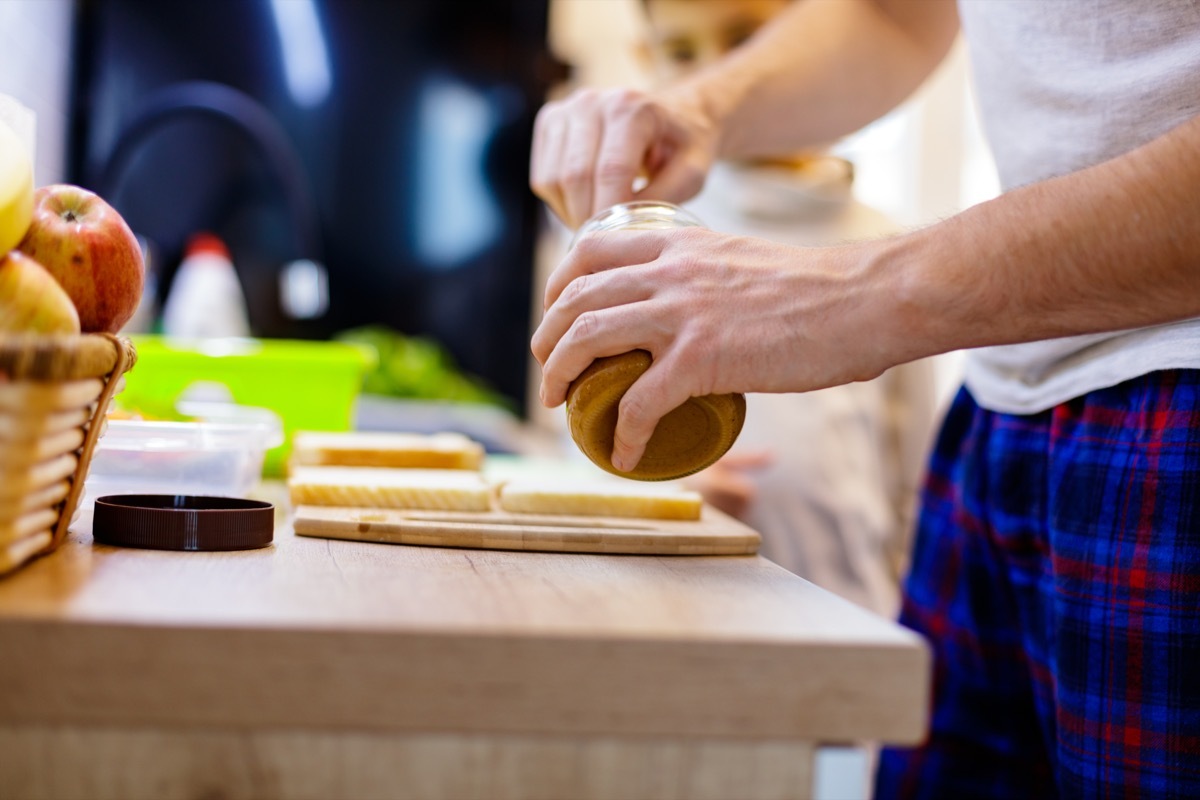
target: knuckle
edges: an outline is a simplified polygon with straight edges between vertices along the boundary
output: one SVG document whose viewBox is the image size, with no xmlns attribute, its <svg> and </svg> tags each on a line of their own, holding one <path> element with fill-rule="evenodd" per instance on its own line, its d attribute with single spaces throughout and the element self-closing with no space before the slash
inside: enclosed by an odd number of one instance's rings
<svg viewBox="0 0 1200 800">
<path fill-rule="evenodd" d="M 619 133 L 622 138 L 631 135 L 647 137 L 655 128 L 654 104 L 644 95 L 633 90 L 616 90 L 602 111 L 607 125 L 610 129 Z"/>
<path fill-rule="evenodd" d="M 582 87 L 576 91 L 571 99 L 574 105 L 584 107 L 592 107 L 598 104 L 601 98 L 602 90 L 596 87 Z"/>
<path fill-rule="evenodd" d="M 537 330 L 531 338 L 530 345 L 531 352 L 539 364 L 544 364 L 549 353 L 549 349 L 547 344 L 545 335 Z"/>
<path fill-rule="evenodd" d="M 644 96 L 641 92 L 630 87 L 617 87 L 613 92 L 613 98 L 616 103 L 622 106 L 627 107 L 633 106 L 639 103 Z"/>
<path fill-rule="evenodd" d="M 677 241 L 687 244 L 695 244 L 702 238 L 704 238 L 705 230 L 697 227 L 685 227 L 678 230 Z"/>
<path fill-rule="evenodd" d="M 592 311 L 586 311 L 577 316 L 571 327 L 571 336 L 574 341 L 579 342 L 584 342 L 589 340 L 595 336 L 598 331 L 600 323 L 597 312 Z"/>
<path fill-rule="evenodd" d="M 591 164 L 584 160 L 585 159 L 575 159 L 570 159 L 564 166 L 561 181 L 564 185 L 576 187 L 590 183 L 592 176 Z"/>
<path fill-rule="evenodd" d="M 582 260 L 585 262 L 589 262 L 597 258 L 601 253 L 601 235 L 595 232 L 588 232 L 579 237 L 572 247 L 574 257 Z"/>
<path fill-rule="evenodd" d="M 590 276 L 586 275 L 582 275 L 571 281 L 564 289 L 560 296 L 560 301 L 565 307 L 569 308 L 580 302 L 582 298 L 586 293 L 589 287 L 590 281 Z"/>
<path fill-rule="evenodd" d="M 631 183 L 636 171 L 636 166 L 630 164 L 624 159 L 618 156 L 605 155 L 596 164 L 596 176 L 598 180 L 607 183 L 612 183 L 628 181 Z"/>
<path fill-rule="evenodd" d="M 551 101 L 542 106 L 536 114 L 534 122 L 534 134 L 536 138 L 546 138 L 562 129 L 567 118 L 567 113 L 563 101 Z"/>
<path fill-rule="evenodd" d="M 637 116 L 646 112 L 651 106 L 648 96 L 639 90 L 625 87 L 614 90 L 614 105 L 619 113 L 630 116 Z"/>
<path fill-rule="evenodd" d="M 700 396 L 712 393 L 715 381 L 713 376 L 716 349 L 712 341 L 695 330 L 685 330 L 678 335 L 671 352 L 664 360 L 664 367 L 669 368 L 670 374 L 678 376 L 685 382 L 691 396 Z"/>
<path fill-rule="evenodd" d="M 656 268 L 659 273 L 656 277 L 666 285 L 679 286 L 685 282 L 689 276 L 695 272 L 697 261 L 696 257 L 684 252 L 683 254 L 674 254 L 669 258 L 662 259 Z"/>
</svg>

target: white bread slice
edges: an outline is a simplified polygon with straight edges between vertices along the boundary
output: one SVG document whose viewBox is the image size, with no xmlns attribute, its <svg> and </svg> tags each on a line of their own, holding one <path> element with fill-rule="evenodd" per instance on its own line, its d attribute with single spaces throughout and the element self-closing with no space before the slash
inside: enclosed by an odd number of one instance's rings
<svg viewBox="0 0 1200 800">
<path fill-rule="evenodd" d="M 515 481 L 502 485 L 499 490 L 499 504 L 502 510 L 515 513 L 552 514 L 584 516 L 627 517 L 682 520 L 700 520 L 703 499 L 697 492 L 661 484 L 639 484 L 581 480 L 576 482 L 553 483 L 524 481 Z"/>
<path fill-rule="evenodd" d="M 491 488 L 480 472 L 448 469 L 409 469 L 331 466 L 295 467 L 288 482 L 292 507 L 307 505 L 436 510 L 487 511 L 491 506 Z"/>
<path fill-rule="evenodd" d="M 298 432 L 293 436 L 292 461 L 294 466 L 312 465 L 480 470 L 484 456 L 484 447 L 473 439 L 458 433 L 447 432 L 432 434 L 369 432 Z"/>
</svg>

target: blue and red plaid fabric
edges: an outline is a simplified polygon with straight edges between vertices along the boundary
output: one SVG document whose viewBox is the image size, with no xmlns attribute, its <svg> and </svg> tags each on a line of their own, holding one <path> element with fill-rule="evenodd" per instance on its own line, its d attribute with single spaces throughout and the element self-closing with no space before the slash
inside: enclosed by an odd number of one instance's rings
<svg viewBox="0 0 1200 800">
<path fill-rule="evenodd" d="M 1035 416 L 1006 415 L 981 410 L 964 389 L 952 406 L 931 461 L 911 569 L 906 583 L 901 622 L 928 637 L 934 649 L 934 703 L 930 736 L 922 748 L 884 750 L 877 777 L 876 798 L 1200 798 L 1200 370 L 1157 372 L 1087 395 Z"/>
</svg>

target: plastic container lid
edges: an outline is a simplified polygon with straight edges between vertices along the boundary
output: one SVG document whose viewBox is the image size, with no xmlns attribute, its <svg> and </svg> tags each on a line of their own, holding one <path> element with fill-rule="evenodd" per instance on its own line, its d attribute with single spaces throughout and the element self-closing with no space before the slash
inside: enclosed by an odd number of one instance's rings
<svg viewBox="0 0 1200 800">
<path fill-rule="evenodd" d="M 177 495 L 109 495 L 96 499 L 92 539 L 101 544 L 152 549 L 190 551 L 215 551 L 253 549 L 272 544 L 274 528 L 274 506 L 268 502 L 222 497 L 197 497 Z"/>
<path fill-rule="evenodd" d="M 283 439 L 266 453 L 265 473 L 270 476 L 283 475 L 292 433 L 298 430 L 349 430 L 353 422 L 354 402 L 360 392 L 364 373 L 374 363 L 375 354 L 361 346 L 338 342 L 274 339 L 223 338 L 219 339 L 180 339 L 151 335 L 131 336 L 138 353 L 138 367 L 129 373 L 121 403 L 162 417 L 175 408 L 177 400 L 198 383 L 221 384 L 236 404 L 267 408 L 277 413 L 283 422 Z"/>
<path fill-rule="evenodd" d="M 124 420 L 111 420 L 99 446 L 109 450 L 152 451 L 176 450 L 201 451 L 232 449 L 255 449 L 264 451 L 282 443 L 284 437 L 281 422 L 277 414 L 267 409 L 212 402 L 180 402 L 177 407 L 180 413 L 200 418 L 195 422 Z"/>
<path fill-rule="evenodd" d="M 265 452 L 282 442 L 284 434 L 279 416 L 268 409 L 248 407 L 225 403 L 181 402 L 177 409 L 182 413 L 196 416 L 197 420 L 184 422 L 128 419 L 110 419 L 96 449 L 87 477 L 81 509 L 87 510 L 98 496 L 124 494 L 170 494 L 244 497 L 257 486 L 262 476 Z"/>
</svg>

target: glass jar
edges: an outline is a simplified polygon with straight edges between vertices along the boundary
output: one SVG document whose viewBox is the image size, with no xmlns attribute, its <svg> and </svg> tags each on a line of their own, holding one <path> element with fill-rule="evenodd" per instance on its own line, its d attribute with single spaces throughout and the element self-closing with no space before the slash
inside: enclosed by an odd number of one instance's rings
<svg viewBox="0 0 1200 800">
<path fill-rule="evenodd" d="M 705 226 L 696 216 L 686 209 L 671 203 L 659 201 L 633 201 L 613 206 L 598 213 L 583 224 L 576 233 L 571 242 L 572 248 L 579 238 L 588 233 L 618 230 L 644 230 L 701 227 Z"/>
<path fill-rule="evenodd" d="M 668 413 L 659 421 L 639 463 L 630 472 L 621 472 L 612 466 L 611 457 L 620 400 L 628 389 L 650 366 L 653 357 L 645 349 L 597 359 L 570 384 L 567 394 L 566 411 L 569 432 L 577 447 L 596 465 L 613 474 L 644 481 L 676 480 L 713 464 L 732 446 L 744 423 L 746 406 L 744 395 L 737 393 L 693 397 Z M 586 222 L 575 235 L 572 245 L 583 235 L 598 231 L 666 229 L 703 226 L 700 220 L 685 209 L 670 203 L 653 201 L 636 201 L 614 206 L 601 212 Z"/>
</svg>

